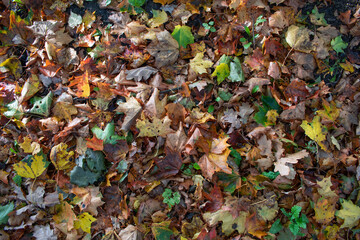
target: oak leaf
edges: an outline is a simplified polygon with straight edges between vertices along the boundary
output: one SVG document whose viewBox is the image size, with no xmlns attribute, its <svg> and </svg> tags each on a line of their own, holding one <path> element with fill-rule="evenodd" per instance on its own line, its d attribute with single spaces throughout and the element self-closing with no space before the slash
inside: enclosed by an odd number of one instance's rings
<svg viewBox="0 0 360 240">
<path fill-rule="evenodd" d="M 289 164 L 295 164 L 299 161 L 298 160 L 308 156 L 309 154 L 306 150 L 302 150 L 302 151 L 292 154 L 288 155 L 285 157 L 281 158 L 275 163 L 275 167 L 274 171 L 276 172 L 277 171 L 279 172 L 281 176 L 288 176 L 290 173 L 290 169 Z"/>
</svg>

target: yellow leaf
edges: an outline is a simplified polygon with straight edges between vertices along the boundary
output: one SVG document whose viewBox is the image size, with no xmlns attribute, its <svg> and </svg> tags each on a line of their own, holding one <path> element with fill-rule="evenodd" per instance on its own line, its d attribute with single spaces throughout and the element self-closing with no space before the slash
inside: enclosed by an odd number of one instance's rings
<svg viewBox="0 0 360 240">
<path fill-rule="evenodd" d="M 24 140 L 24 142 L 19 144 L 22 149 L 23 149 L 25 153 L 30 153 L 34 154 L 34 155 L 39 153 L 41 151 L 40 144 L 36 142 L 32 142 L 32 141 L 29 137 L 25 137 Z"/>
<path fill-rule="evenodd" d="M 308 121 L 304 120 L 300 126 L 304 129 L 305 133 L 308 137 L 316 142 L 322 149 L 326 151 L 326 147 L 325 146 L 322 142 L 323 141 L 326 139 L 326 131 L 324 131 L 320 122 L 320 116 L 315 116 L 312 122 L 310 124 Z"/>
<path fill-rule="evenodd" d="M 43 154 L 39 154 L 37 155 L 31 156 L 30 158 L 26 160 L 22 160 L 22 161 L 13 165 L 15 170 L 19 176 L 27 178 L 35 178 L 39 176 L 43 173 L 46 168 L 46 166 L 47 162 Z"/>
<path fill-rule="evenodd" d="M 190 66 L 196 73 L 201 74 L 208 72 L 205 70 L 213 65 L 213 62 L 206 60 L 203 59 L 204 55 L 204 53 L 197 53 L 194 59 L 190 60 Z"/>
<path fill-rule="evenodd" d="M 82 21 L 87 29 L 90 28 L 91 28 L 92 23 L 95 22 L 96 18 L 95 11 L 91 13 L 87 11 L 86 11 L 82 19 Z"/>
<path fill-rule="evenodd" d="M 0 64 L 0 70 L 2 73 L 1 68 L 2 67 L 10 71 L 15 77 L 17 79 L 21 77 L 21 73 L 22 69 L 21 67 L 21 63 L 19 59 L 15 57 L 10 57 Z"/>
<path fill-rule="evenodd" d="M 87 212 L 83 213 L 77 217 L 80 220 L 76 220 L 74 223 L 75 230 L 81 228 L 84 232 L 91 233 L 91 226 L 92 222 L 96 221 L 96 218 L 95 218 Z"/>
<path fill-rule="evenodd" d="M 318 115 L 322 117 L 323 118 L 328 119 L 332 121 L 336 121 L 340 114 L 340 111 L 337 107 L 336 109 L 336 104 L 335 102 L 331 102 L 330 104 L 326 101 L 324 101 L 324 110 L 319 110 L 317 111 Z"/>
<path fill-rule="evenodd" d="M 339 64 L 344 70 L 349 72 L 352 73 L 354 72 L 354 68 L 352 64 L 348 61 L 346 59 L 346 63 L 339 63 Z"/>
<path fill-rule="evenodd" d="M 173 132 L 173 131 L 170 127 L 171 121 L 167 116 L 163 119 L 161 120 L 155 116 L 151 123 L 148 119 L 142 120 L 138 120 L 136 124 L 136 127 L 140 130 L 139 137 L 149 137 L 160 136 L 164 137 L 168 134 Z"/>
<path fill-rule="evenodd" d="M 337 197 L 337 194 L 332 190 L 331 189 L 332 184 L 331 181 L 331 176 L 324 178 L 320 181 L 317 181 L 317 184 L 321 187 L 317 189 L 319 190 L 318 191 L 321 196 L 324 197 L 332 198 Z"/>
<path fill-rule="evenodd" d="M 53 110 L 54 116 L 60 119 L 60 120 L 64 119 L 68 121 L 72 120 L 71 119 L 71 115 L 74 115 L 78 113 L 77 108 L 70 103 L 68 102 L 57 102 L 54 107 Z"/>
<path fill-rule="evenodd" d="M 344 199 L 341 201 L 342 209 L 336 212 L 336 216 L 342 219 L 344 219 L 344 223 L 342 224 L 340 228 L 344 228 L 347 227 L 351 228 L 357 225 L 360 218 L 360 207 L 357 207 L 359 206 L 353 204 L 352 201 L 344 200 Z"/>
<path fill-rule="evenodd" d="M 152 10 L 153 16 L 153 18 L 149 20 L 149 25 L 153 28 L 159 27 L 159 26 L 168 21 L 168 17 L 166 12 L 162 10 L 163 11 L 157 10 Z"/>
<path fill-rule="evenodd" d="M 315 215 L 315 219 L 318 223 L 325 224 L 330 223 L 334 217 L 335 213 L 335 204 L 330 202 L 329 200 L 325 198 L 320 198 L 316 203 L 314 207 Z"/>
<path fill-rule="evenodd" d="M 269 110 L 266 114 L 267 120 L 266 125 L 275 125 L 277 118 L 279 115 L 277 111 L 278 110 Z"/>
<path fill-rule="evenodd" d="M 71 161 L 74 155 L 74 153 L 73 151 L 67 152 L 68 145 L 64 143 L 61 143 L 55 146 L 51 149 L 50 158 L 51 161 L 57 170 L 64 170 L 69 169 L 71 170 L 75 165 L 74 161 Z"/>
<path fill-rule="evenodd" d="M 224 63 L 221 63 L 216 67 L 214 72 L 213 72 L 211 76 L 214 77 L 215 77 L 216 75 L 218 84 L 219 84 L 225 80 L 225 78 L 229 76 L 230 74 L 230 70 L 228 64 Z"/>
</svg>

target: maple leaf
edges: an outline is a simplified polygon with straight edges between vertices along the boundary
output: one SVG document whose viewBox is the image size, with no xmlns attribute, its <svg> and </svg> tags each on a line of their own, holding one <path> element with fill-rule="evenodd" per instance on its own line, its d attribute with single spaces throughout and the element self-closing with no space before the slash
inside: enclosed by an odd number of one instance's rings
<svg viewBox="0 0 360 240">
<path fill-rule="evenodd" d="M 337 194 L 332 190 L 331 189 L 332 184 L 331 181 L 331 176 L 324 178 L 320 181 L 317 181 L 317 184 L 321 187 L 317 189 L 319 193 L 322 197 L 332 198 L 337 197 Z"/>
<path fill-rule="evenodd" d="M 45 170 L 48 166 L 49 162 L 46 161 L 46 156 L 42 153 L 32 156 L 31 154 L 21 161 L 13 165 L 14 170 L 16 171 L 19 176 L 27 178 L 36 178 L 40 176 Z"/>
<path fill-rule="evenodd" d="M 341 36 L 338 36 L 332 40 L 331 41 L 331 45 L 334 50 L 338 53 L 344 53 L 343 49 L 346 49 L 348 45 L 348 43 L 346 43 L 342 40 Z"/>
<path fill-rule="evenodd" d="M 226 138 L 215 139 L 212 141 L 210 151 L 204 155 L 200 158 L 198 163 L 201 168 L 203 174 L 207 179 L 211 179 L 214 173 L 220 171 L 230 174 L 232 173 L 232 169 L 228 166 L 227 161 L 227 159 L 231 151 L 228 147 L 230 145 L 226 143 L 229 137 L 224 137 Z"/>
<path fill-rule="evenodd" d="M 52 110 L 53 110 L 54 115 L 60 119 L 60 120 L 65 119 L 66 121 L 70 121 L 71 120 L 71 116 L 76 114 L 78 113 L 77 109 L 73 104 L 68 102 L 63 102 L 61 101 L 56 103 Z"/>
<path fill-rule="evenodd" d="M 122 129 L 126 131 L 128 131 L 133 124 L 134 124 L 136 120 L 139 116 L 142 110 L 142 108 L 139 102 L 134 97 L 130 97 L 125 103 L 118 103 L 118 106 L 115 111 L 119 112 L 123 112 L 126 115 L 121 128 Z"/>
<path fill-rule="evenodd" d="M 194 59 L 190 60 L 190 65 L 191 69 L 193 69 L 196 73 L 201 74 L 208 72 L 205 70 L 213 65 L 213 64 L 214 63 L 209 60 L 205 60 L 203 59 L 204 55 L 204 53 L 197 53 Z"/>
<path fill-rule="evenodd" d="M 75 165 L 74 161 L 72 161 L 72 159 L 74 156 L 74 152 L 72 151 L 69 152 L 67 151 L 68 145 L 64 143 L 60 143 L 52 148 L 50 154 L 50 159 L 53 164 L 57 170 L 67 170 L 67 169 L 71 170 Z"/>
<path fill-rule="evenodd" d="M 96 221 L 96 218 L 95 218 L 87 212 L 85 212 L 78 216 L 77 215 L 78 220 L 75 220 L 74 225 L 75 229 L 77 229 L 81 228 L 84 232 L 91 233 L 91 226 L 92 222 Z"/>
<path fill-rule="evenodd" d="M 320 116 L 316 116 L 312 119 L 314 120 L 310 123 L 306 120 L 303 120 L 302 124 L 300 126 L 304 129 L 305 133 L 308 137 L 316 142 L 322 149 L 326 151 L 326 148 L 322 141 L 326 140 L 326 131 L 323 131 L 323 128 L 320 122 Z"/>
<path fill-rule="evenodd" d="M 168 17 L 166 12 L 162 10 L 163 11 L 157 10 L 152 10 L 153 16 L 153 18 L 149 20 L 149 25 L 153 28 L 159 27 L 159 26 L 168 21 Z"/>
<path fill-rule="evenodd" d="M 192 33 L 191 32 L 191 28 L 187 26 L 185 26 L 177 25 L 171 34 L 174 38 L 179 44 L 181 46 L 185 48 L 186 48 L 188 44 L 190 44 L 194 43 L 194 37 Z"/>
<path fill-rule="evenodd" d="M 344 228 L 346 227 L 351 228 L 356 226 L 357 225 L 360 218 L 360 207 L 359 207 L 351 202 L 353 201 L 343 199 L 342 198 L 340 202 L 342 206 L 342 209 L 336 212 L 336 216 L 342 219 L 344 219 L 344 223 L 342 224 L 340 228 Z"/>
<path fill-rule="evenodd" d="M 314 207 L 315 215 L 315 220 L 319 223 L 323 224 L 327 224 L 331 222 L 334 217 L 335 213 L 336 205 L 332 202 L 325 198 L 320 198 L 316 203 Z"/>
<path fill-rule="evenodd" d="M 74 78 L 69 85 L 69 87 L 76 85 L 78 89 L 77 93 L 75 94 L 79 97 L 84 97 L 86 98 L 90 96 L 90 91 L 89 78 L 89 74 L 87 70 L 83 75 L 75 77 Z"/>
<path fill-rule="evenodd" d="M 317 111 L 318 115 L 322 117 L 323 118 L 328 119 L 331 121 L 336 121 L 340 114 L 340 110 L 336 107 L 336 103 L 334 102 L 329 103 L 326 101 L 323 102 L 324 110 L 319 110 Z"/>
<path fill-rule="evenodd" d="M 173 133 L 174 131 L 170 128 L 171 122 L 171 120 L 166 116 L 164 119 L 160 120 L 159 118 L 155 117 L 153 118 L 151 123 L 148 119 L 142 120 L 137 120 L 136 126 L 140 131 L 138 137 L 152 137 L 159 136 L 166 137 L 169 133 Z"/>
</svg>

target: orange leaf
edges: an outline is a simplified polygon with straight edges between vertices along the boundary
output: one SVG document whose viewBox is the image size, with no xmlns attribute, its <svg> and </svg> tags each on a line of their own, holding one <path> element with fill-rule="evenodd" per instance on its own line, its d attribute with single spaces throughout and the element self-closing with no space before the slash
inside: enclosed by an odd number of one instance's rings
<svg viewBox="0 0 360 240">
<path fill-rule="evenodd" d="M 104 147 L 103 146 L 103 140 L 101 140 L 97 138 L 95 137 L 97 136 L 93 136 L 93 138 L 89 139 L 85 139 L 87 140 L 86 145 L 87 147 L 92 149 L 96 151 L 102 151 Z"/>
<path fill-rule="evenodd" d="M 74 80 L 72 80 L 69 86 L 70 87 L 76 85 L 77 85 L 78 91 L 76 94 L 78 97 L 85 97 L 85 98 L 90 96 L 90 92 L 89 77 L 88 71 L 86 71 L 85 74 L 84 74 L 80 76 L 74 77 Z"/>
</svg>

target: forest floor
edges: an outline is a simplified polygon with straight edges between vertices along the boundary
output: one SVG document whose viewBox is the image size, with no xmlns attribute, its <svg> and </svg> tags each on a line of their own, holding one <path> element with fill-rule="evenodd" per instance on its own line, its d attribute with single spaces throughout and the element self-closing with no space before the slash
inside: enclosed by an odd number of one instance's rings
<svg viewBox="0 0 360 240">
<path fill-rule="evenodd" d="M 51 240 L 60 239 L 148 240 L 276 239 L 360 239 L 360 138 L 359 112 L 360 104 L 360 6 L 356 0 L 325 0 L 321 1 L 283 0 L 71 0 L 1 0 L 0 5 L 0 114 L 0 240 L 31 239 Z"/>
</svg>

